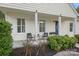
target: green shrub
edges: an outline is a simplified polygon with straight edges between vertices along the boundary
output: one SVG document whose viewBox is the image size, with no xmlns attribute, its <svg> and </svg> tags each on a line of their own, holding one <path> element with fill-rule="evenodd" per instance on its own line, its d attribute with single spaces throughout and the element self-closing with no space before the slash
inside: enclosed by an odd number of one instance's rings
<svg viewBox="0 0 79 59">
<path fill-rule="evenodd" d="M 48 38 L 49 47 L 54 50 L 57 51 L 58 51 L 65 49 L 72 48 L 76 45 L 74 44 L 77 43 L 77 39 L 75 37 L 63 36 L 52 36 Z"/>
<path fill-rule="evenodd" d="M 8 23 L 10 22 L 5 21 L 1 21 L 0 19 L 0 53 L 1 57 L 2 55 L 6 56 L 4 55 L 9 55 L 11 53 L 12 49 L 12 42 L 11 29 L 11 24 Z"/>
<path fill-rule="evenodd" d="M 69 40 L 68 36 L 63 36 L 61 40 L 62 41 L 61 45 L 62 43 L 62 49 L 67 49 L 69 46 L 69 42 L 68 38 Z"/>
<path fill-rule="evenodd" d="M 49 46 L 51 49 L 58 51 L 61 49 L 61 45 L 59 44 L 58 44 L 57 40 L 58 38 L 56 36 L 52 36 L 48 38 Z M 52 43 L 53 43 L 53 44 L 52 45 Z"/>
<path fill-rule="evenodd" d="M 75 37 L 76 38 L 78 39 L 78 44 L 79 42 L 79 34 L 76 34 Z"/>
<path fill-rule="evenodd" d="M 0 12 L 0 20 L 5 20 L 5 16 L 3 12 L 1 10 Z"/>
<path fill-rule="evenodd" d="M 75 43 L 79 42 L 77 41 L 79 40 L 74 37 L 71 37 L 71 42 L 70 40 L 71 46 L 72 49 L 75 45 Z"/>
</svg>

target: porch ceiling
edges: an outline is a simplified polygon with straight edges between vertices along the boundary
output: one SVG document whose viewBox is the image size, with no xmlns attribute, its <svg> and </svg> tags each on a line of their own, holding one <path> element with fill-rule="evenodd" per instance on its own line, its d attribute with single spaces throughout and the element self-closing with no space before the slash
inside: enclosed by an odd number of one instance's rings
<svg viewBox="0 0 79 59">
<path fill-rule="evenodd" d="M 4 12 L 6 14 L 12 13 L 13 15 L 13 13 L 18 14 L 16 13 L 21 14 L 33 16 L 35 15 L 35 12 L 33 12 L 25 10 L 13 9 L 12 8 L 0 7 L 0 10 Z M 51 19 L 52 18 L 53 19 L 58 17 L 56 15 L 52 15 L 39 12 L 38 13 L 38 17 L 41 18 Z"/>
<path fill-rule="evenodd" d="M 15 9 L 3 7 L 0 7 L 0 10 L 4 12 L 5 14 L 10 13 L 17 13 L 27 15 L 34 16 L 35 14 L 35 12 L 25 10 Z M 57 19 L 58 17 L 58 15 L 45 14 L 45 13 L 38 12 L 38 16 L 39 18 L 52 19 Z M 65 19 L 72 19 L 74 18 L 62 16 L 63 21 Z"/>
<path fill-rule="evenodd" d="M 55 19 L 59 16 L 47 14 L 38 12 L 39 18 L 43 18 L 50 19 Z"/>
<path fill-rule="evenodd" d="M 25 10 L 13 9 L 12 8 L 0 7 L 0 10 L 4 12 L 6 14 L 7 13 L 11 13 L 9 12 L 14 13 L 18 13 L 28 15 L 33 15 L 35 13 L 30 11 Z"/>
</svg>

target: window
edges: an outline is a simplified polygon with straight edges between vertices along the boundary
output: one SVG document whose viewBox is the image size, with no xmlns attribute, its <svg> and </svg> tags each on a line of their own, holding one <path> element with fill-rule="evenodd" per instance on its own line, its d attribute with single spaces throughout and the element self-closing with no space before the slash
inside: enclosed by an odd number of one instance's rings
<svg viewBox="0 0 79 59">
<path fill-rule="evenodd" d="M 73 23 L 70 23 L 70 32 L 74 31 L 73 30 Z"/>
<path fill-rule="evenodd" d="M 18 33 L 25 32 L 25 19 L 22 19 L 18 18 L 17 21 L 17 31 Z"/>
<path fill-rule="evenodd" d="M 45 21 L 40 21 L 39 27 L 40 31 L 41 32 L 45 32 Z"/>
</svg>

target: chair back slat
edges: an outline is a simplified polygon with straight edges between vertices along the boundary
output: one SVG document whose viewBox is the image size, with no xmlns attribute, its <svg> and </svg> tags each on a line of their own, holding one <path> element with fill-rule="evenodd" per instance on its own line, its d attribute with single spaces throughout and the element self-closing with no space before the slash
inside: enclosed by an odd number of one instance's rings
<svg viewBox="0 0 79 59">
<path fill-rule="evenodd" d="M 32 34 L 31 33 L 27 33 L 27 38 L 32 38 Z"/>
<path fill-rule="evenodd" d="M 50 32 L 49 35 L 56 35 L 58 33 L 54 32 Z"/>
<path fill-rule="evenodd" d="M 48 37 L 48 33 L 44 33 L 43 36 L 44 37 Z"/>
</svg>

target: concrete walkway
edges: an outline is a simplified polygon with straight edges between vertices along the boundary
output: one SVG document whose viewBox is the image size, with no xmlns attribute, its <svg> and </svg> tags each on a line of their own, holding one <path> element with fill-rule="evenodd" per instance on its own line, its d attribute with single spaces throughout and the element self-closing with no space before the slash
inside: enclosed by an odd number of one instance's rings
<svg viewBox="0 0 79 59">
<path fill-rule="evenodd" d="M 74 46 L 77 48 L 79 48 L 79 43 L 78 43 Z"/>
<path fill-rule="evenodd" d="M 69 51 L 62 51 L 60 52 L 59 52 L 53 56 L 79 56 L 79 52 Z"/>
</svg>

